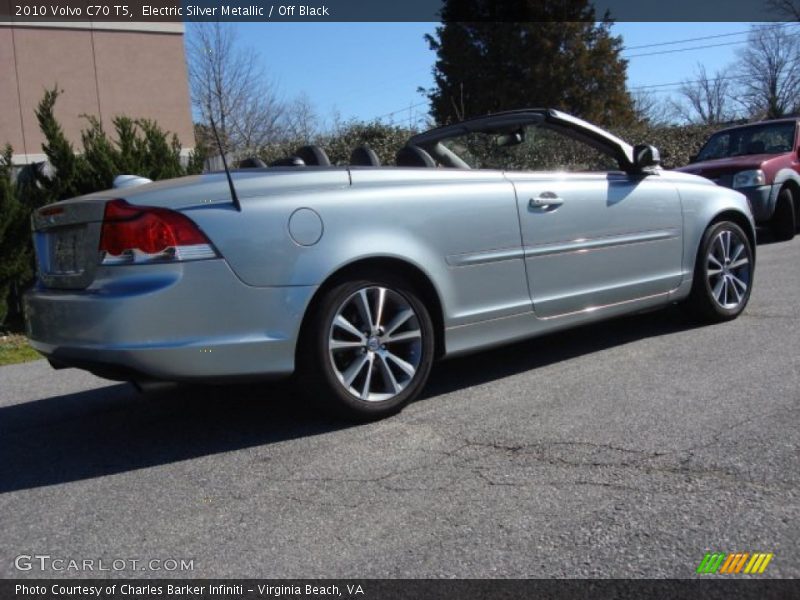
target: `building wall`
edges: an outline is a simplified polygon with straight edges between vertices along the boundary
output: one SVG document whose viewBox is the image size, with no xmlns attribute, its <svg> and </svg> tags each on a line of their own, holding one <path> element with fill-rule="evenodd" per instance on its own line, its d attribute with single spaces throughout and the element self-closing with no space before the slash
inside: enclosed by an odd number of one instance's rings
<svg viewBox="0 0 800 600">
<path fill-rule="evenodd" d="M 56 103 L 55 112 L 68 138 L 76 148 L 81 148 L 80 131 L 87 126 L 82 113 L 99 117 L 109 132 L 114 115 L 154 119 L 164 129 L 177 134 L 184 149 L 195 147 L 183 42 L 183 24 L 137 24 L 130 26 L 100 23 L 30 25 L 32 24 L 0 23 L 0 125 L 0 145 L 11 142 L 15 153 L 15 162 L 19 164 L 43 159 L 41 147 L 43 140 L 34 112 L 45 91 L 56 85 L 63 91 Z"/>
</svg>

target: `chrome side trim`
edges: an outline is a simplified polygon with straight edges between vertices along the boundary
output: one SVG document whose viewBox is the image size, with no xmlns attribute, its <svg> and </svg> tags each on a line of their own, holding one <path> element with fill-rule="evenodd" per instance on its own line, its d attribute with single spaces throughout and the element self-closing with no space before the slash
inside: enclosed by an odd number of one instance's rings
<svg viewBox="0 0 800 600">
<path fill-rule="evenodd" d="M 604 310 L 632 303 L 644 301 L 668 296 L 675 292 L 677 288 L 672 290 L 665 292 L 643 296 L 608 304 L 589 307 L 574 311 L 544 317 L 536 315 L 538 320 L 546 321 L 583 314 L 589 314 L 597 311 Z"/>
<path fill-rule="evenodd" d="M 524 257 L 524 253 L 522 248 L 511 248 L 507 249 L 488 250 L 477 252 L 452 255 L 446 256 L 446 263 L 450 266 L 460 267 L 477 265 L 516 259 L 520 259 Z"/>
<path fill-rule="evenodd" d="M 482 307 L 478 310 L 465 311 L 452 314 L 451 320 L 459 322 L 462 321 L 469 321 L 466 323 L 460 323 L 451 326 L 459 326 L 472 323 L 492 320 L 524 313 L 531 313 L 533 310 L 533 305 L 529 297 L 524 300 L 525 301 L 506 304 L 499 304 L 488 307 Z"/>
<path fill-rule="evenodd" d="M 673 239 L 679 236 L 679 229 L 664 230 L 622 234 L 598 238 L 579 239 L 571 241 L 551 243 L 520 248 L 495 249 L 469 253 L 450 255 L 446 256 L 446 263 L 450 266 L 459 267 L 470 266 L 523 258 L 535 258 L 557 254 L 581 252 L 606 249 L 626 245 L 659 241 Z"/>
<path fill-rule="evenodd" d="M 525 258 L 536 258 L 558 254 L 582 252 L 607 249 L 625 245 L 661 241 L 675 238 L 679 236 L 679 229 L 671 229 L 667 230 L 654 231 L 616 235 L 599 238 L 584 239 L 531 246 L 526 246 L 524 250 Z"/>
</svg>

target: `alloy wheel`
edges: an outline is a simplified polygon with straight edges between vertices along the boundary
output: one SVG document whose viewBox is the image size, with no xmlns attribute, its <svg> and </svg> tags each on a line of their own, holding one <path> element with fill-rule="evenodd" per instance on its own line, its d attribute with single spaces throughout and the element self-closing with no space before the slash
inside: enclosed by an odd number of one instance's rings
<svg viewBox="0 0 800 600">
<path fill-rule="evenodd" d="M 376 402 L 388 400 L 400 393 L 413 381 L 421 362 L 423 345 L 422 332 L 418 316 L 411 304 L 403 295 L 387 287 L 369 286 L 358 290 L 345 299 L 335 312 L 330 326 L 328 338 L 328 352 L 335 375 L 348 394 L 363 401 Z"/>
<path fill-rule="evenodd" d="M 746 240 L 741 239 L 737 233 L 729 229 L 723 229 L 717 235 L 709 246 L 706 261 L 706 274 L 711 294 L 718 305 L 725 309 L 735 309 L 746 299 L 751 280 L 752 267 Z"/>
</svg>

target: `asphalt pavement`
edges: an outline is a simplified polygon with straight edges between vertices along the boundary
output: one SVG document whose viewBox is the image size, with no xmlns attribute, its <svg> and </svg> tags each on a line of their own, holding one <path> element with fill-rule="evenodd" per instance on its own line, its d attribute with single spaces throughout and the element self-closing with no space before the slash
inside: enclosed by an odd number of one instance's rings
<svg viewBox="0 0 800 600">
<path fill-rule="evenodd" d="M 705 552 L 769 552 L 775 555 L 762 577 L 800 577 L 800 429 L 800 240 L 760 244 L 751 305 L 739 320 L 714 326 L 695 326 L 676 308 L 628 317 L 437 364 L 424 397 L 395 418 L 356 427 L 328 420 L 303 407 L 286 384 L 191 388 L 141 395 L 128 385 L 106 381 L 77 370 L 53 371 L 44 360 L 0 368 L 0 577 L 76 576 L 330 578 L 692 577 Z M 191 561 L 192 571 L 171 570 L 173 561 Z M 74 569 L 86 560 L 94 569 Z"/>
</svg>

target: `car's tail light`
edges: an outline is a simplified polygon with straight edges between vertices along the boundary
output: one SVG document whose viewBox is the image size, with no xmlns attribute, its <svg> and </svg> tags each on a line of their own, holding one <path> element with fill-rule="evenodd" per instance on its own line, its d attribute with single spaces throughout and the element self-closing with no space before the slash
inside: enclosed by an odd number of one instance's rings
<svg viewBox="0 0 800 600">
<path fill-rule="evenodd" d="M 208 239 L 195 223 L 181 213 L 162 208 L 135 206 L 129 204 L 124 200 L 119 199 L 106 202 L 99 247 L 101 264 L 108 265 L 193 260 L 213 258 L 219 256 Z"/>
</svg>

